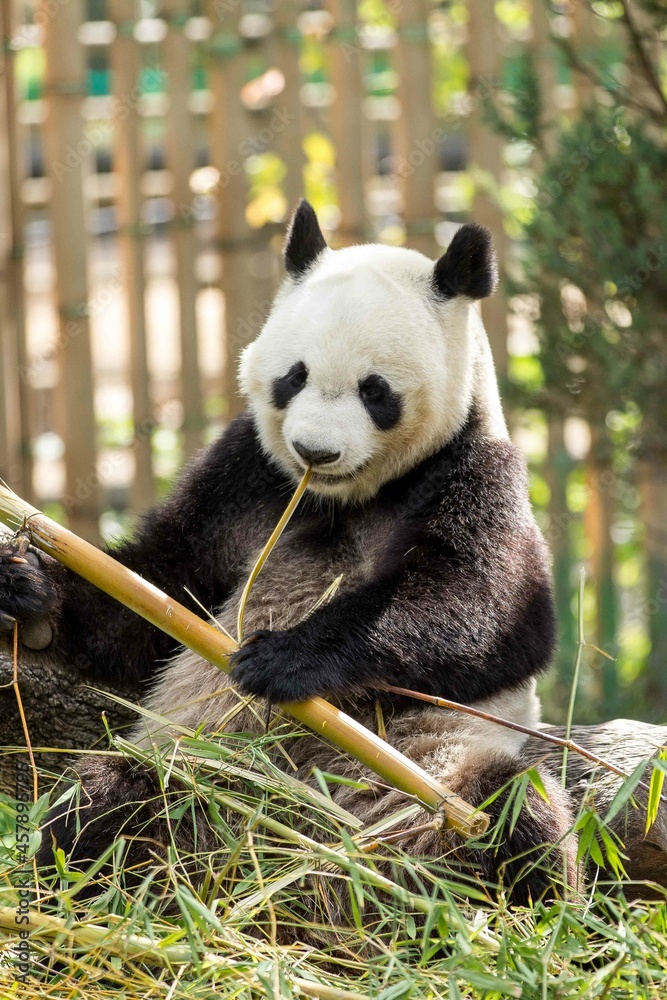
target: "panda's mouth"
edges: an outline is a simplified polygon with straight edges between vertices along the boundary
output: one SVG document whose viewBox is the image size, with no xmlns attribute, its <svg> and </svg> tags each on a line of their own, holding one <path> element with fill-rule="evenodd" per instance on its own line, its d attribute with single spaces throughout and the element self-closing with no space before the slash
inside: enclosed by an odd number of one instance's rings
<svg viewBox="0 0 667 1000">
<path fill-rule="evenodd" d="M 349 481 L 355 478 L 358 474 L 358 469 L 351 472 L 342 474 L 323 473 L 312 471 L 311 482 L 325 483 L 330 484 Z"/>
<path fill-rule="evenodd" d="M 364 466 L 359 466 L 351 471 L 344 473 L 329 473 L 321 472 L 311 468 L 311 484 L 324 485 L 335 485 L 350 482 L 358 478 L 358 477 Z M 306 469 L 298 463 L 294 463 L 299 476 L 302 476 Z"/>
</svg>

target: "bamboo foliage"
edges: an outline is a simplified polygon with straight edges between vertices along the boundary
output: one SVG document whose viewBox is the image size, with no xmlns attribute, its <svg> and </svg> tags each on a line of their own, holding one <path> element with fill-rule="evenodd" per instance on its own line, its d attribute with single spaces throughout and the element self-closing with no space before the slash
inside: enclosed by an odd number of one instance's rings
<svg viewBox="0 0 667 1000">
<path fill-rule="evenodd" d="M 32 543 L 175 639 L 225 671 L 229 671 L 229 657 L 238 647 L 236 642 L 112 558 L 47 517 L 6 488 L 0 488 L 0 519 L 9 524 L 23 524 Z M 415 796 L 431 811 L 441 811 L 447 825 L 464 836 L 480 836 L 488 827 L 488 817 L 471 806 L 370 731 L 322 698 L 312 698 L 305 702 L 284 704 L 283 708 L 291 716 L 351 755 L 399 790 Z"/>
</svg>

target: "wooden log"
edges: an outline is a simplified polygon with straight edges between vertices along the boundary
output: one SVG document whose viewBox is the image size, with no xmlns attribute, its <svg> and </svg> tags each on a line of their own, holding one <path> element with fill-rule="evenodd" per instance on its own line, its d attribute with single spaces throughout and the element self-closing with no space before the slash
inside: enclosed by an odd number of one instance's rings
<svg viewBox="0 0 667 1000">
<path fill-rule="evenodd" d="M 169 97 L 168 124 L 166 131 L 166 159 L 172 178 L 175 213 L 170 233 L 176 264 L 176 278 L 178 287 L 181 360 L 181 392 L 183 408 L 183 451 L 186 460 L 201 448 L 205 419 L 199 360 L 196 306 L 198 287 L 195 272 L 197 246 L 190 183 L 190 176 L 195 166 L 196 134 L 194 117 L 190 109 L 192 58 L 192 44 L 183 30 L 184 21 L 182 0 L 162 0 L 161 11 L 168 24 L 167 34 L 162 44 L 163 64 L 167 71 L 167 85 Z"/>
<path fill-rule="evenodd" d="M 638 881 L 648 880 L 667 888 L 667 803 L 663 795 L 655 824 L 645 833 L 647 792 L 639 787 L 633 796 L 639 807 L 629 806 L 621 811 L 611 825 L 624 844 L 628 859 L 625 864 L 629 878 Z M 613 763 L 630 775 L 642 761 L 650 761 L 667 742 L 667 726 L 659 726 L 626 719 L 617 719 L 600 725 L 572 727 L 571 738 L 586 749 Z M 600 815 L 604 816 L 623 780 L 606 769 L 596 766 L 578 754 L 569 752 L 567 766 L 567 787 L 578 806 L 592 793 L 592 800 Z M 543 761 L 560 780 L 563 751 L 536 738 L 530 738 L 525 751 L 533 762 Z M 544 725 L 545 731 L 561 738 L 565 736 L 565 727 Z M 628 887 L 624 890 L 644 897 L 652 893 L 645 887 Z M 651 767 L 647 765 L 644 776 L 646 784 L 650 783 Z M 603 872 L 600 877 L 604 880 L 614 876 Z"/>
<path fill-rule="evenodd" d="M 63 501 L 69 523 L 77 533 L 95 541 L 99 536 L 100 489 L 96 463 L 96 431 L 90 335 L 88 314 L 87 246 L 83 180 L 88 166 L 89 148 L 86 144 L 80 105 L 86 92 L 86 66 L 84 52 L 78 36 L 83 19 L 83 0 L 71 0 L 54 10 L 49 0 L 43 0 L 44 45 L 46 58 L 45 90 L 48 113 L 45 128 L 46 161 L 52 188 L 50 209 L 60 335 L 58 348 L 59 378 L 58 389 L 66 448 L 65 454 L 66 486 Z"/>
<path fill-rule="evenodd" d="M 508 366 L 507 325 L 507 303 L 503 287 L 507 243 L 504 230 L 503 215 L 496 196 L 496 189 L 500 185 L 503 171 L 504 140 L 481 120 L 481 98 L 485 88 L 493 88 L 499 77 L 501 62 L 501 50 L 498 26 L 493 7 L 482 0 L 471 0 L 468 4 L 468 35 L 467 54 L 470 70 L 469 90 L 474 102 L 473 110 L 468 120 L 467 130 L 469 147 L 469 162 L 477 181 L 472 216 L 475 221 L 489 228 L 493 234 L 497 252 L 501 282 L 496 294 L 482 303 L 482 313 L 492 350 L 495 365 L 501 382 L 507 377 Z"/>
<path fill-rule="evenodd" d="M 139 688 L 126 685 L 122 688 L 106 685 L 96 680 L 92 684 L 88 673 L 72 664 L 55 664 L 48 658 L 48 652 L 35 652 L 21 645 L 19 653 L 19 686 L 33 748 L 46 748 L 35 755 L 40 767 L 56 775 L 62 773 L 72 760 L 72 751 L 88 749 L 96 745 L 106 749 L 104 720 L 114 729 L 136 722 L 136 714 L 106 697 L 103 691 L 109 691 L 129 699 L 138 699 L 141 695 Z M 0 744 L 4 748 L 23 748 L 25 744 L 15 695 L 12 687 L 13 661 L 11 642 L 3 637 L 0 641 Z M 25 761 L 25 752 L 10 753 L 5 750 L 0 756 L 0 790 L 10 795 L 16 792 L 16 766 L 18 760 Z"/>
<path fill-rule="evenodd" d="M 3 379 L 4 403 L 0 402 L 4 416 L 4 429 L 0 438 L 2 475 L 27 497 L 33 499 L 29 370 L 25 322 L 24 262 L 24 215 L 21 191 L 24 168 L 16 111 L 17 105 L 15 70 L 16 49 L 11 45 L 14 9 L 11 2 L 0 4 L 0 36 L 2 40 L 2 90 L 1 94 L 3 126 L 4 188 L 6 200 L 3 210 L 3 230 L 6 240 L 3 250 L 3 307 L 0 337 L 0 358 L 4 371 L 17 373 L 15 380 Z"/>
<path fill-rule="evenodd" d="M 131 491 L 131 505 L 134 511 L 144 510 L 154 502 L 155 494 L 152 461 L 153 410 L 148 355 L 145 304 L 145 248 L 140 181 L 144 167 L 139 109 L 139 84 L 142 62 L 139 46 L 128 27 L 134 22 L 135 0 L 109 0 L 109 14 L 118 27 L 111 49 L 111 61 L 115 106 L 113 157 L 117 187 L 116 208 L 119 230 L 119 247 L 122 266 L 122 281 L 125 291 L 126 319 L 130 343 L 130 376 L 132 389 L 134 433 L 133 450 L 135 468 Z"/>
<path fill-rule="evenodd" d="M 365 139 L 364 123 L 360 102 L 364 94 L 363 73 L 364 54 L 357 33 L 357 6 L 355 0 L 327 0 L 326 7 L 334 22 L 330 61 L 331 81 L 334 88 L 334 99 L 330 117 L 331 131 L 335 149 L 337 190 L 340 210 L 340 220 L 336 232 L 336 244 L 342 246 L 363 242 L 366 238 L 365 182 L 368 175 L 368 158 L 364 155 Z"/>
</svg>

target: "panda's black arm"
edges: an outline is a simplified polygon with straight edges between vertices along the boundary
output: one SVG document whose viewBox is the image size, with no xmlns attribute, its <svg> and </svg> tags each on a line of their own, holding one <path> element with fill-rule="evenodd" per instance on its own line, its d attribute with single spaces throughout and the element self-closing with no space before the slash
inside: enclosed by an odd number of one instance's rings
<svg viewBox="0 0 667 1000">
<path fill-rule="evenodd" d="M 462 441 L 459 448 L 445 449 L 404 481 L 391 496 L 390 531 L 371 580 L 338 596 L 287 632 L 262 633 L 234 656 L 235 679 L 244 690 L 279 702 L 388 683 L 468 702 L 516 685 L 549 666 L 555 643 L 555 619 L 547 552 L 530 510 L 524 459 L 509 441 Z"/>
<path fill-rule="evenodd" d="M 356 690 L 391 684 L 468 703 L 515 685 L 547 668 L 555 643 L 555 619 L 548 575 L 539 572 L 532 582 L 523 581 L 514 591 L 508 573 L 477 576 L 472 567 L 455 567 L 430 573 L 424 562 L 397 582 L 369 583 L 343 595 L 286 632 L 261 632 L 234 656 L 234 679 L 244 691 L 269 698 L 274 702 L 297 701 L 314 695 L 349 694 Z"/>
<path fill-rule="evenodd" d="M 133 539 L 113 549 L 111 555 L 199 614 L 205 613 L 186 593 L 189 589 L 206 609 L 213 609 L 225 600 L 235 583 L 234 544 L 228 542 L 238 521 L 276 492 L 276 511 L 284 501 L 284 485 L 262 457 L 251 420 L 245 415 L 234 422 L 217 442 L 203 452 L 186 470 L 168 498 L 143 517 Z M 136 682 L 151 676 L 156 665 L 173 653 L 175 641 L 96 588 L 50 559 L 37 566 L 15 562 L 10 544 L 0 548 L 0 629 L 15 618 L 21 623 L 45 617 L 52 629 L 53 639 L 44 655 L 89 671 L 94 678 Z"/>
</svg>

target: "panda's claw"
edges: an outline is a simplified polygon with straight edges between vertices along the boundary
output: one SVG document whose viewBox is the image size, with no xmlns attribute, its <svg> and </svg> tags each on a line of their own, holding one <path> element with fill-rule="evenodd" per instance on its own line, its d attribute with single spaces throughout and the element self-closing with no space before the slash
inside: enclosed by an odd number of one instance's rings
<svg viewBox="0 0 667 1000">
<path fill-rule="evenodd" d="M 17 620 L 21 624 L 50 616 L 53 612 L 57 603 L 57 595 L 53 580 L 36 554 L 28 550 L 24 536 L 19 536 L 0 541 L 0 631 L 10 631 Z"/>
</svg>

